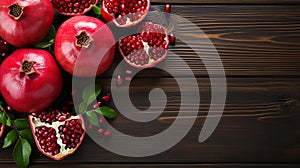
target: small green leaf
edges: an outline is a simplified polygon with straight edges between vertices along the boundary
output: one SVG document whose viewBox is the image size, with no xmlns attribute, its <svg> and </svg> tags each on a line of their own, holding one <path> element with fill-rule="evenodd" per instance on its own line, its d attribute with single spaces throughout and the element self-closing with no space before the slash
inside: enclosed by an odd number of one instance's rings
<svg viewBox="0 0 300 168">
<path fill-rule="evenodd" d="M 82 113 L 87 110 L 87 107 L 86 102 L 81 102 L 79 105 L 79 113 Z"/>
<path fill-rule="evenodd" d="M 96 84 L 94 85 L 90 85 L 85 88 L 84 87 L 82 98 L 85 103 L 86 101 L 86 105 L 89 106 L 95 99 L 96 101 L 97 96 L 101 93 L 101 89 L 100 85 Z"/>
<path fill-rule="evenodd" d="M 2 148 L 6 148 L 10 146 L 17 141 L 18 137 L 18 135 L 15 129 L 11 130 L 5 137 L 4 140 L 4 144 Z"/>
<path fill-rule="evenodd" d="M 28 120 L 24 118 L 20 118 L 22 119 L 16 119 L 14 122 L 15 125 L 18 130 L 20 130 L 30 128 L 30 126 Z"/>
<path fill-rule="evenodd" d="M 19 130 L 19 134 L 31 144 L 34 145 L 34 139 L 31 129 L 25 129 L 20 131 Z"/>
<path fill-rule="evenodd" d="M 21 167 L 28 167 L 29 163 L 29 160 L 31 153 L 32 150 L 30 145 L 28 141 L 27 140 L 23 138 L 19 138 L 19 139 L 16 144 L 13 151 L 13 157 L 16 162 L 17 165 Z"/>
<path fill-rule="evenodd" d="M 103 14 L 101 12 L 101 8 L 95 5 L 92 6 L 92 7 L 95 14 L 99 15 Z"/>
<path fill-rule="evenodd" d="M 44 41 L 49 41 L 54 39 L 56 35 L 56 30 L 54 26 L 55 25 L 52 25 L 47 35 L 44 39 L 46 40 Z"/>
<path fill-rule="evenodd" d="M 96 114 L 96 113 L 93 112 L 93 111 L 89 111 L 86 113 L 88 121 L 93 125 L 95 126 L 99 126 L 98 118 Z"/>
<path fill-rule="evenodd" d="M 12 122 L 10 118 L 7 118 L 6 123 L 7 126 L 11 127 L 12 123 L 10 122 Z"/>
<path fill-rule="evenodd" d="M 7 118 L 6 114 L 4 112 L 0 112 L 0 123 L 2 124 L 6 124 Z"/>
<path fill-rule="evenodd" d="M 116 118 L 118 114 L 117 113 L 114 109 L 111 108 L 106 106 L 103 106 L 98 108 L 94 111 L 104 116 L 105 117 L 109 118 L 113 119 L 111 118 Z"/>
</svg>

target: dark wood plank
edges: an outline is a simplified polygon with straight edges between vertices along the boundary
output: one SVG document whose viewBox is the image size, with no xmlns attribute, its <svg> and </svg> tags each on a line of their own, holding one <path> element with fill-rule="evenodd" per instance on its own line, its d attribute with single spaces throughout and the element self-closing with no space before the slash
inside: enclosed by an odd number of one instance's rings
<svg viewBox="0 0 300 168">
<path fill-rule="evenodd" d="M 231 76 L 298 76 L 300 72 L 300 5 L 273 6 L 269 5 L 265 6 L 243 5 L 218 5 L 214 6 L 200 5 L 189 6 L 173 5 L 172 9 L 173 13 L 186 18 L 203 30 L 217 49 L 222 60 L 225 69 L 226 75 Z M 193 71 L 196 76 L 207 76 L 206 68 L 202 60 L 208 60 L 215 61 L 212 57 L 213 51 L 210 50 L 207 43 L 201 43 L 204 37 L 202 35 L 196 36 L 195 33 L 190 29 L 191 25 L 185 22 L 179 22 L 175 29 L 180 33 L 180 36 L 185 37 L 195 36 L 201 41 L 189 41 L 193 48 L 200 50 L 201 58 L 197 57 L 192 49 L 181 42 L 177 42 L 176 46 L 171 46 L 170 50 L 186 61 Z M 171 53 L 163 64 L 166 67 L 175 70 L 179 75 L 188 76 L 178 64 L 178 57 Z M 115 63 L 112 67 L 104 76 L 110 76 L 115 68 L 117 63 L 123 58 L 117 53 Z M 151 70 L 142 76 L 152 76 L 158 72 L 154 70 Z M 212 67 L 213 71 L 219 71 L 221 67 Z M 154 6 L 153 9 L 162 9 L 164 6 Z M 162 76 L 170 76 L 165 73 L 158 73 Z"/>
<path fill-rule="evenodd" d="M 299 111 L 300 103 L 299 87 L 300 83 L 300 79 L 228 79 L 228 93 L 226 107 L 219 125 L 211 137 L 205 143 L 198 143 L 198 137 L 207 113 L 210 101 L 210 84 L 207 78 L 198 79 L 198 83 L 201 95 L 200 110 L 195 125 L 185 138 L 178 144 L 169 150 L 161 154 L 149 157 L 135 158 L 120 156 L 105 150 L 96 144 L 91 139 L 86 138 L 83 144 L 74 155 L 59 162 L 55 162 L 48 159 L 35 150 L 32 156 L 32 164 L 50 164 L 103 163 L 170 163 L 274 163 L 295 163 L 300 164 L 300 136 L 299 132 L 300 128 L 300 115 Z M 120 116 L 112 122 L 115 128 L 127 134 L 137 136 L 148 136 L 156 134 L 167 128 L 177 116 L 180 102 L 180 92 L 174 80 L 170 78 L 162 79 L 156 78 L 148 79 L 137 79 L 133 81 L 131 93 L 133 103 L 139 108 L 144 109 L 148 107 L 148 90 L 157 87 L 164 89 L 168 98 L 167 106 L 164 112 L 160 115 L 158 119 L 148 123 L 137 123 Z M 0 150 L 0 163 L 13 163 L 10 153 L 11 148 Z M 107 79 L 100 80 L 104 88 L 108 89 L 111 82 Z M 191 111 L 185 111 L 184 113 L 188 117 Z M 191 95 L 190 99 L 194 99 Z"/>
<path fill-rule="evenodd" d="M 55 163 L 57 164 L 47 164 L 49 165 L 42 164 L 38 164 L 30 166 L 32 168 L 50 168 L 54 166 L 60 168 L 70 168 L 74 167 L 91 168 L 97 168 L 101 167 L 110 168 L 157 168 L 156 167 L 174 168 L 221 168 L 219 167 L 226 168 L 252 168 L 256 167 L 263 168 L 299 168 L 300 164 L 61 164 Z M 0 165 L 6 168 L 16 168 L 16 166 L 12 164 L 4 164 Z"/>
</svg>

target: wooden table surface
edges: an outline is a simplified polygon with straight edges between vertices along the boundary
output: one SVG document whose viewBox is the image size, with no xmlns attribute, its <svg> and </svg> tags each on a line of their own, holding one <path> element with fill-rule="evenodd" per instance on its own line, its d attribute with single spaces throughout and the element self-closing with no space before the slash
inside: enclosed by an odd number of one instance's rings
<svg viewBox="0 0 300 168">
<path fill-rule="evenodd" d="M 193 0 L 188 1 L 178 0 L 153 0 L 152 8 L 162 8 L 165 3 L 172 3 L 172 13 L 179 15 L 190 20 L 205 32 L 217 49 L 223 62 L 227 78 L 227 98 L 224 113 L 218 126 L 210 138 L 202 143 L 198 143 L 198 137 L 207 113 L 210 101 L 210 81 L 203 62 L 196 56 L 192 50 L 180 42 L 169 49 L 183 58 L 191 68 L 196 76 L 201 96 L 201 101 L 199 115 L 192 129 L 182 141 L 167 151 L 154 156 L 137 158 L 121 156 L 108 151 L 99 146 L 87 137 L 76 153 L 62 161 L 53 161 L 45 157 L 36 150 L 32 154 L 30 167 L 170 167 L 174 168 L 181 167 L 207 167 L 211 168 L 222 167 L 268 167 L 272 168 L 291 167 L 300 167 L 300 99 L 300 0 L 275 0 L 271 1 L 261 0 Z M 175 80 L 168 74 L 159 70 L 152 69 L 141 72 L 132 82 L 131 88 L 132 102 L 139 108 L 148 107 L 149 103 L 147 90 L 156 87 L 162 88 L 168 97 L 168 103 L 164 112 L 155 120 L 147 124 L 135 123 L 121 116 L 112 122 L 113 126 L 125 133 L 131 135 L 149 136 L 159 133 L 172 124 L 172 117 L 176 117 L 179 108 L 180 100 L 179 90 Z M 11 155 L 12 148 L 0 149 L 0 167 L 16 167 Z M 109 91 L 112 73 L 121 58 L 117 53 L 114 65 L 110 70 L 100 77 L 99 82 Z M 176 64 L 177 59 L 173 55 L 169 55 L 165 63 L 172 62 L 171 68 L 181 70 Z M 184 34 L 188 36 L 193 34 L 187 30 Z M 211 51 L 201 53 L 209 55 Z M 1 147 L 4 140 L 0 140 Z"/>
</svg>

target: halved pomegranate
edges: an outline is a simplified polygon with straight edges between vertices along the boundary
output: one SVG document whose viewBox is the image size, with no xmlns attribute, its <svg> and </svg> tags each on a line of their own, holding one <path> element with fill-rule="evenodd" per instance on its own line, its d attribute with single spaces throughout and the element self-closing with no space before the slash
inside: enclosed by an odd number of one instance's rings
<svg viewBox="0 0 300 168">
<path fill-rule="evenodd" d="M 119 40 L 119 49 L 121 54 L 124 58 L 127 63 L 132 66 L 138 68 L 148 68 L 153 67 L 157 64 L 164 60 L 168 53 L 168 48 L 169 42 L 168 35 L 166 29 L 162 26 L 151 22 L 147 22 L 142 25 L 137 34 L 131 35 Z"/>
<path fill-rule="evenodd" d="M 102 5 L 102 15 L 104 19 L 108 22 L 113 21 L 116 26 L 121 27 L 130 27 L 135 25 L 141 22 L 146 16 L 147 15 L 150 8 L 150 0 L 103 0 Z"/>
<path fill-rule="evenodd" d="M 80 15 L 85 13 L 91 10 L 93 5 L 96 5 L 98 2 L 98 0 L 51 0 L 52 3 L 55 9 L 60 13 L 64 15 L 74 16 L 76 15 Z"/>
<path fill-rule="evenodd" d="M 85 134 L 85 130 L 84 121 L 81 115 L 76 116 L 72 116 L 71 113 L 54 109 L 48 109 L 38 113 L 32 113 L 32 115 L 29 115 L 29 120 L 34 137 L 36 145 L 41 153 L 50 158 L 54 160 L 61 160 L 66 157 L 74 153 L 81 144 L 84 138 Z"/>
</svg>

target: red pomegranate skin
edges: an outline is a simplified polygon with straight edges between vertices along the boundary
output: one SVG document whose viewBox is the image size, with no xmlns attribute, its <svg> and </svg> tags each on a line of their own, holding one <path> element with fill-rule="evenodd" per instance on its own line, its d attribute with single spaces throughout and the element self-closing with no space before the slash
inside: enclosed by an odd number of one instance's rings
<svg viewBox="0 0 300 168">
<path fill-rule="evenodd" d="M 65 21 L 59 28 L 55 40 L 54 52 L 55 52 L 56 59 L 63 68 L 66 71 L 70 74 L 76 76 L 86 77 L 90 77 L 97 76 L 103 73 L 109 68 L 113 61 L 115 52 L 115 40 L 113 35 L 109 27 L 99 19 L 88 16 L 75 16 Z M 93 39 L 88 47 L 81 47 L 76 44 L 76 36 L 82 32 L 84 31 Z"/>
<path fill-rule="evenodd" d="M 57 65 L 52 55 L 46 51 L 37 49 L 18 49 L 5 59 L 0 68 L 0 87 L 1 93 L 9 106 L 14 109 L 20 112 L 38 112 L 46 108 L 53 103 L 60 93 L 62 88 L 62 76 L 60 70 Z M 35 72 L 29 75 L 25 74 L 24 72 L 20 72 L 20 68 L 22 65 L 23 60 L 32 61 L 37 62 L 31 67 Z"/>
<path fill-rule="evenodd" d="M 4 39 L 9 43 L 15 46 L 20 47 L 28 46 L 32 45 L 41 40 L 46 36 L 52 24 L 54 16 L 54 11 L 50 0 L 0 0 L 0 36 Z M 9 8 L 7 7 L 15 3 L 17 3 L 21 6 L 24 7 L 23 12 L 20 18 L 16 19 L 9 14 Z"/>
</svg>

